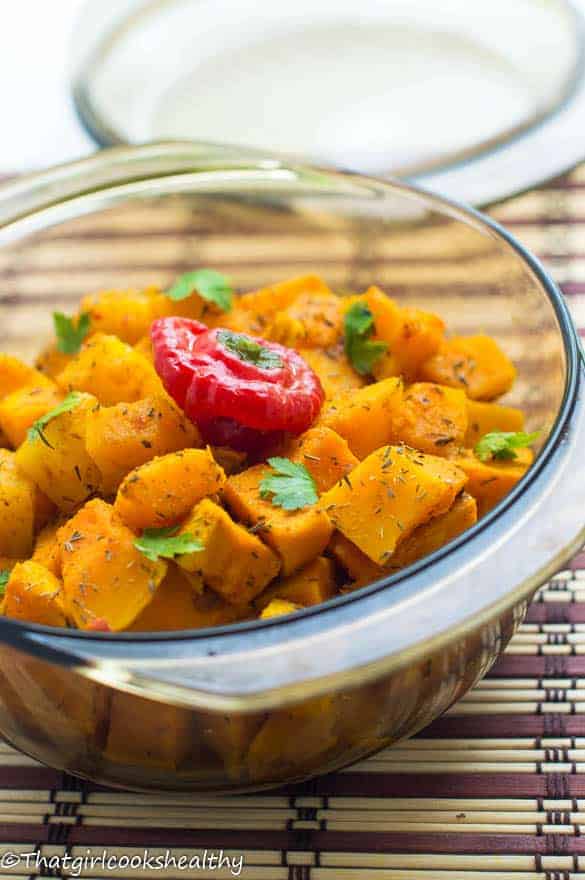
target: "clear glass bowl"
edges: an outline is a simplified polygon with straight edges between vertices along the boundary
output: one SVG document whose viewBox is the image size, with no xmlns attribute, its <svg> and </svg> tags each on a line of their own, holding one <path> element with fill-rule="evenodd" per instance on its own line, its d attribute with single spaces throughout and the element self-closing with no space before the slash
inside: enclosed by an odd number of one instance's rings
<svg viewBox="0 0 585 880">
<path fill-rule="evenodd" d="M 514 491 L 478 525 L 429 558 L 377 584 L 292 616 L 193 632 L 107 635 L 54 630 L 0 618 L 0 734 L 44 763 L 106 783 L 142 789 L 241 791 L 292 781 L 340 767 L 422 728 L 464 693 L 491 666 L 522 619 L 531 594 L 583 539 L 585 413 L 582 404 L 583 374 L 579 344 L 561 295 L 534 259 L 504 231 L 479 214 L 407 186 L 287 163 L 268 155 L 206 144 L 166 143 L 136 148 L 120 148 L 10 184 L 0 190 L 0 349 L 31 357 L 49 334 L 53 308 L 70 310 L 83 293 L 105 287 L 167 285 L 178 273 L 198 265 L 217 267 L 244 290 L 309 270 L 319 272 L 342 294 L 377 282 L 402 301 L 440 312 L 453 333 L 488 332 L 496 337 L 517 363 L 520 377 L 511 399 L 527 411 L 529 426 L 543 428 L 537 461 Z"/>
</svg>

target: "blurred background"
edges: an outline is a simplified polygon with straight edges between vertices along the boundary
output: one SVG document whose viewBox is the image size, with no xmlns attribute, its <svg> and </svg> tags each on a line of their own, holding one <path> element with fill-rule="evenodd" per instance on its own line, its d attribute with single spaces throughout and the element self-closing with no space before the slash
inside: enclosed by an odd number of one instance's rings
<svg viewBox="0 0 585 880">
<path fill-rule="evenodd" d="M 277 150 L 378 175 L 392 174 L 409 178 L 446 194 L 483 205 L 536 185 L 585 159 L 584 0 L 448 0 L 438 5 L 435 0 L 298 0 L 293 4 L 275 4 L 258 0 L 50 0 L 21 0 L 4 15 L 0 39 L 0 94 L 4 116 L 0 149 L 0 173 L 28 170 L 86 155 L 101 144 L 182 137 L 226 142 Z M 78 113 L 70 98 L 73 83 Z"/>
</svg>

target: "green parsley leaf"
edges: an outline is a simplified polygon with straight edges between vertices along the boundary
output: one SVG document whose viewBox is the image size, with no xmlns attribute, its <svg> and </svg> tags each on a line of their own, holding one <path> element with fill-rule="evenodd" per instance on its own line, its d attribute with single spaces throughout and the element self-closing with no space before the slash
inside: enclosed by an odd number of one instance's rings
<svg viewBox="0 0 585 880">
<path fill-rule="evenodd" d="M 141 536 L 135 540 L 134 545 L 139 551 L 151 561 L 156 561 L 160 558 L 173 558 L 178 555 L 199 551 L 203 549 L 203 544 L 192 535 L 188 533 L 178 535 L 178 525 L 173 527 L 145 529 Z"/>
<path fill-rule="evenodd" d="M 10 577 L 10 571 L 6 569 L 2 569 L 4 570 L 0 570 L 0 597 L 4 596 L 7 584 Z"/>
<path fill-rule="evenodd" d="M 33 441 L 39 438 L 48 446 L 52 448 L 45 436 L 43 430 L 53 419 L 61 415 L 74 409 L 82 401 L 82 394 L 74 391 L 69 393 L 59 405 L 35 421 L 28 431 L 28 439 Z"/>
<path fill-rule="evenodd" d="M 356 302 L 346 313 L 344 323 L 345 352 L 358 373 L 365 375 L 370 374 L 375 363 L 387 350 L 388 346 L 385 342 L 377 341 L 371 341 L 371 337 L 374 331 L 374 320 L 370 309 L 362 303 Z"/>
<path fill-rule="evenodd" d="M 230 283 L 226 277 L 217 271 L 209 269 L 201 269 L 188 272 L 178 278 L 166 293 L 167 297 L 174 301 L 180 301 L 187 298 L 195 291 L 206 301 L 214 304 L 223 311 L 230 311 L 232 307 L 232 299 L 233 291 Z"/>
<path fill-rule="evenodd" d="M 503 460 L 511 460 L 517 458 L 515 449 L 526 447 L 532 444 L 538 437 L 541 432 L 537 431 L 532 433 L 518 432 L 492 432 L 487 434 L 482 437 L 475 447 L 475 455 L 483 462 L 487 461 L 493 458 Z"/>
<path fill-rule="evenodd" d="M 80 315 L 77 320 L 71 318 L 60 312 L 53 312 L 53 319 L 54 327 L 57 339 L 56 344 L 58 351 L 65 354 L 77 354 L 90 329 L 91 321 L 90 314 L 85 312 Z"/>
<path fill-rule="evenodd" d="M 286 458 L 278 457 L 268 458 L 268 463 L 276 473 L 267 474 L 260 483 L 260 496 L 265 499 L 271 497 L 271 503 L 286 510 L 295 510 L 304 508 L 314 504 L 318 501 L 318 494 L 314 479 L 304 465 L 293 462 Z"/>
<path fill-rule="evenodd" d="M 217 339 L 226 349 L 237 356 L 241 360 L 253 364 L 258 367 L 264 369 L 277 369 L 282 367 L 283 363 L 281 357 L 274 351 L 261 345 L 245 335 L 225 330 L 218 332 Z"/>
</svg>

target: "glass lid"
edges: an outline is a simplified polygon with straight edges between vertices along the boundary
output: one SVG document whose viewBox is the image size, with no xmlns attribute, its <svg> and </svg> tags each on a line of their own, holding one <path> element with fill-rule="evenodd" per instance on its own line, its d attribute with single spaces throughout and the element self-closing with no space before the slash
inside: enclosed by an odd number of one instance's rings
<svg viewBox="0 0 585 880">
<path fill-rule="evenodd" d="M 483 203 L 528 185 L 527 176 L 545 178 L 575 163 L 585 151 L 581 146 L 554 152 L 541 146 L 528 162 L 529 138 L 569 110 L 585 114 L 581 16 L 566 0 L 514 0 L 452 0 L 439 4 L 431 0 L 301 0 L 285 5 L 256 0 L 125 0 L 92 0 L 86 4 L 75 33 L 73 86 L 76 105 L 83 121 L 100 144 L 135 143 L 164 138 L 189 138 L 269 149 L 371 174 L 407 177 L 456 197 Z M 482 162 L 521 140 L 523 144 L 514 164 L 480 166 Z"/>
</svg>

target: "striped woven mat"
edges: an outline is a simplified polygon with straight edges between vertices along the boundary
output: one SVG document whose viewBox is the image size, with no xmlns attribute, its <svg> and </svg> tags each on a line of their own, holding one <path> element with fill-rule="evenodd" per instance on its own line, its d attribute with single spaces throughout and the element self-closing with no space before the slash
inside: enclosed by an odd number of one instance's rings
<svg viewBox="0 0 585 880">
<path fill-rule="evenodd" d="M 585 558 L 583 554 L 540 591 L 525 621 L 504 656 L 485 680 L 444 716 L 412 740 L 339 773 L 286 790 L 243 798 L 158 797 L 109 791 L 39 765 L 6 746 L 0 746 L 0 877 L 74 874 L 86 877 L 138 877 L 151 872 L 171 877 L 220 878 L 240 876 L 254 880 L 551 880 L 585 876 L 585 643 Z M 492 214 L 542 257 L 566 293 L 578 325 L 585 330 L 585 169 L 584 165 L 570 175 L 498 207 Z"/>
</svg>

